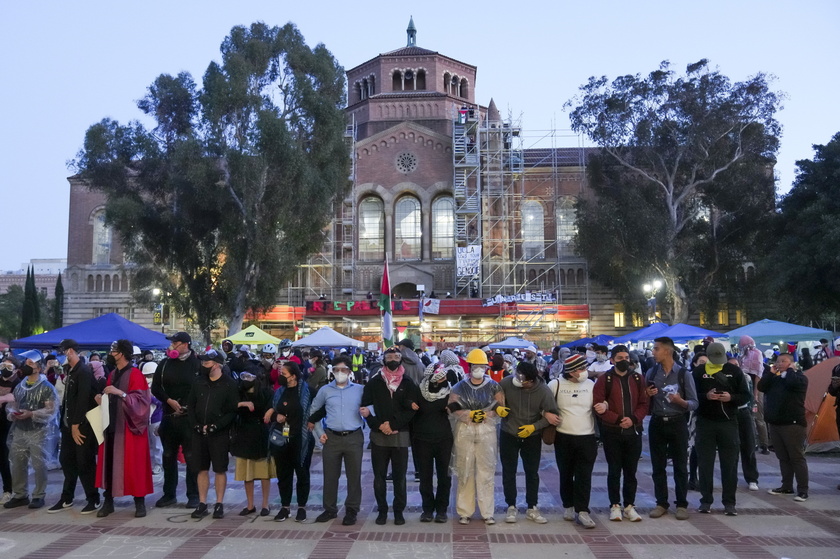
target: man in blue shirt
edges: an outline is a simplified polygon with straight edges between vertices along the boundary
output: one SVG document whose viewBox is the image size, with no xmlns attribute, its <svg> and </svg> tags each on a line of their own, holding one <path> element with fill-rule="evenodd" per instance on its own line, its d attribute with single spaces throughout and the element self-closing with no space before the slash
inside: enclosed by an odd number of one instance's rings
<svg viewBox="0 0 840 559">
<path fill-rule="evenodd" d="M 653 356 L 656 363 L 646 374 L 648 395 L 651 399 L 651 409 L 652 415 L 649 426 L 649 441 L 656 506 L 648 515 L 652 518 L 659 518 L 666 514 L 669 507 L 667 476 L 667 462 L 670 457 L 673 461 L 675 488 L 676 519 L 688 520 L 687 486 L 688 482 L 687 462 L 688 458 L 688 413 L 698 408 L 698 402 L 695 384 L 690 373 L 674 360 L 675 350 L 673 339 L 666 337 L 654 339 Z"/>
<path fill-rule="evenodd" d="M 316 522 L 327 522 L 337 517 L 338 509 L 337 505 L 338 483 L 341 472 L 341 464 L 343 459 L 347 483 L 347 496 L 345 502 L 345 515 L 342 524 L 346 526 L 355 525 L 361 502 L 361 471 L 364 442 L 362 427 L 364 422 L 360 414 L 363 386 L 349 381 L 352 364 L 350 358 L 345 355 L 335 357 L 332 363 L 335 380 L 320 389 L 310 407 L 310 427 L 323 445 L 322 457 L 323 473 L 323 500 L 324 512 L 316 518 Z"/>
</svg>

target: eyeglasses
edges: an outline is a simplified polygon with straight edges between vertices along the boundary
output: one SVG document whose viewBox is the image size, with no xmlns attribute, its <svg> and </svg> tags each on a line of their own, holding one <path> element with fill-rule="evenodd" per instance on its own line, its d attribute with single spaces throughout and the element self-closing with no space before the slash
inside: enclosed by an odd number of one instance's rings
<svg viewBox="0 0 840 559">
<path fill-rule="evenodd" d="M 239 376 L 241 380 L 246 381 L 251 381 L 256 380 L 257 376 L 251 373 L 244 372 L 239 375 Z"/>
<path fill-rule="evenodd" d="M 335 372 L 346 372 L 350 370 L 351 369 L 346 366 L 333 366 L 333 369 L 331 369 Z"/>
</svg>

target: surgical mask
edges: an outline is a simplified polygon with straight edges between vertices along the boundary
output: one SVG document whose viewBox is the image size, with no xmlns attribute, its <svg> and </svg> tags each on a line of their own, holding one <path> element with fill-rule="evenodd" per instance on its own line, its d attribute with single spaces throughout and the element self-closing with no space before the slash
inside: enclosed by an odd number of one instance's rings
<svg viewBox="0 0 840 559">
<path fill-rule="evenodd" d="M 619 371 L 620 372 L 626 372 L 629 370 L 630 366 L 630 362 L 626 360 L 620 360 L 622 361 L 617 361 L 615 364 L 615 369 Z"/>
<path fill-rule="evenodd" d="M 471 377 L 474 379 L 482 379 L 485 375 L 485 369 L 482 365 L 477 367 L 472 367 L 470 371 Z"/>
<path fill-rule="evenodd" d="M 603 362 L 607 361 L 607 356 L 604 354 L 596 354 L 596 360 L 599 362 Z"/>
<path fill-rule="evenodd" d="M 283 351 L 282 354 L 285 357 L 289 357 L 291 353 L 290 351 Z"/>
<path fill-rule="evenodd" d="M 166 351 L 166 356 L 171 359 L 175 359 L 179 358 L 180 355 L 178 351 L 174 349 L 169 349 L 167 350 Z"/>
<path fill-rule="evenodd" d="M 588 374 L 587 370 L 583 369 L 581 370 L 575 374 L 579 382 L 583 382 L 582 381 L 587 379 L 588 378 Z"/>
<path fill-rule="evenodd" d="M 117 363 L 116 362 L 116 358 L 112 355 L 109 354 L 106 358 L 106 364 L 111 367 L 116 367 Z"/>
<path fill-rule="evenodd" d="M 349 379 L 349 374 L 344 372 L 340 372 L 335 374 L 335 379 L 337 383 L 338 384 L 342 385 L 347 383 Z"/>
<path fill-rule="evenodd" d="M 24 376 L 28 376 L 34 373 L 34 368 L 27 364 L 23 364 L 20 369 Z"/>
<path fill-rule="evenodd" d="M 595 352 L 591 350 L 587 350 L 586 353 L 586 357 L 587 361 L 592 361 L 596 358 L 596 354 Z"/>
<path fill-rule="evenodd" d="M 269 359 L 264 358 L 261 360 L 264 365 L 268 367 L 272 367 L 274 360 L 269 358 Z"/>
<path fill-rule="evenodd" d="M 278 385 L 282 387 L 287 387 L 288 385 L 288 381 L 286 377 L 281 375 L 278 378 Z"/>
<path fill-rule="evenodd" d="M 400 367 L 401 365 L 401 361 L 387 361 L 386 360 L 385 365 L 389 370 L 394 371 Z"/>
<path fill-rule="evenodd" d="M 523 385 L 521 381 L 516 377 L 515 376 L 512 380 L 513 385 L 518 388 L 521 388 Z"/>
</svg>

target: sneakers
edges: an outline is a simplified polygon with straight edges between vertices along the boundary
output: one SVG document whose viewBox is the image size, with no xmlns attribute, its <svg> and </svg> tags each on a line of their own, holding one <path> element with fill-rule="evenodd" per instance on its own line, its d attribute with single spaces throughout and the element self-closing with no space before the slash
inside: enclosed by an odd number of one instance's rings
<svg viewBox="0 0 840 559">
<path fill-rule="evenodd" d="M 768 447 L 764 446 L 762 446 L 760 452 L 760 454 L 765 455 L 769 455 L 770 453 Z"/>
<path fill-rule="evenodd" d="M 248 516 L 248 515 L 256 513 L 256 507 L 250 508 L 246 507 L 241 510 L 243 511 L 240 511 L 239 516 Z"/>
<path fill-rule="evenodd" d="M 544 524 L 548 522 L 546 518 L 542 515 L 537 507 L 533 507 L 526 510 L 526 518 L 538 524 Z"/>
<path fill-rule="evenodd" d="M 283 506 L 274 518 L 275 521 L 282 522 L 286 520 L 290 517 L 290 512 L 289 508 Z"/>
<path fill-rule="evenodd" d="M 458 522 L 460 523 L 458 524 L 464 525 L 469 524 L 470 520 L 470 518 L 466 516 L 460 516 Z"/>
<path fill-rule="evenodd" d="M 260 517 L 264 517 L 269 515 L 270 513 L 270 508 L 261 508 L 259 515 Z"/>
<path fill-rule="evenodd" d="M 156 501 L 155 506 L 157 508 L 161 508 L 173 506 L 177 504 L 177 497 L 169 497 L 165 495 Z"/>
<path fill-rule="evenodd" d="M 575 520 L 575 513 L 573 508 L 571 507 L 566 507 L 564 510 L 563 519 L 566 521 L 570 521 L 570 522 Z"/>
<path fill-rule="evenodd" d="M 611 505 L 609 518 L 610 521 L 618 522 L 622 521 L 622 511 L 620 505 L 616 504 Z"/>
<path fill-rule="evenodd" d="M 193 498 L 188 498 L 188 500 L 185 506 L 185 508 L 190 509 L 194 509 L 199 506 L 200 502 L 198 497 L 191 497 Z"/>
<path fill-rule="evenodd" d="M 516 506 L 509 506 L 506 513 L 505 520 L 506 523 L 517 523 L 517 518 L 518 512 Z"/>
<path fill-rule="evenodd" d="M 631 522 L 638 522 L 642 520 L 641 516 L 637 512 L 634 505 L 631 504 L 626 506 L 623 511 L 624 518 Z"/>
<path fill-rule="evenodd" d="M 699 506 L 698 511 L 699 513 L 708 514 L 712 513 L 711 512 L 711 505 L 707 503 L 703 503 Z"/>
<path fill-rule="evenodd" d="M 435 515 L 434 520 L 435 523 L 445 523 L 448 521 L 448 517 L 446 512 L 440 512 Z"/>
<path fill-rule="evenodd" d="M 496 522 L 494 517 L 490 516 L 484 519 L 485 525 L 494 525 Z"/>
<path fill-rule="evenodd" d="M 57 513 L 69 509 L 73 507 L 73 501 L 65 501 L 61 499 L 54 505 L 47 510 L 48 513 Z"/>
<path fill-rule="evenodd" d="M 728 505 L 724 507 L 724 514 L 727 516 L 737 516 L 737 512 L 735 506 L 733 505 Z"/>
<path fill-rule="evenodd" d="M 0 504 L 4 505 L 7 502 L 12 498 L 12 493 L 10 492 L 4 492 L 2 496 L 1 498 L 0 496 Z"/>
<path fill-rule="evenodd" d="M 215 519 L 220 519 L 224 518 L 224 507 L 223 503 L 217 503 L 214 505 L 214 509 L 212 517 Z"/>
<path fill-rule="evenodd" d="M 432 522 L 434 518 L 432 513 L 430 512 L 422 512 L 420 516 L 420 522 L 423 523 L 430 523 Z"/>
<path fill-rule="evenodd" d="M 800 502 L 804 502 L 808 500 L 808 493 L 800 492 L 792 499 L 795 501 Z"/>
<path fill-rule="evenodd" d="M 405 520 L 404 516 L 402 512 L 394 512 L 394 524 L 397 525 L 403 525 L 405 524 Z"/>
<path fill-rule="evenodd" d="M 315 520 L 316 523 L 323 523 L 328 522 L 336 518 L 338 514 L 325 511 L 324 510 Z M 277 518 L 275 516 L 275 521 Z M 355 519 L 355 513 L 354 516 Z M 279 512 L 278 515 L 279 517 Z"/>
<path fill-rule="evenodd" d="M 759 487 L 757 483 L 755 482 L 750 482 L 748 485 L 749 490 L 752 491 L 758 491 L 759 489 Z"/>
<path fill-rule="evenodd" d="M 29 509 L 37 509 L 41 508 L 45 506 L 45 502 L 43 498 L 33 498 L 28 506 Z M 72 507 L 72 502 L 71 505 Z"/>
<path fill-rule="evenodd" d="M 577 515 L 577 523 L 584 528 L 588 529 L 592 529 L 596 527 L 595 523 L 587 512 L 578 512 Z"/>
<path fill-rule="evenodd" d="M 200 520 L 210 514 L 208 510 L 207 504 L 203 503 L 199 503 L 195 509 L 191 514 L 191 518 Z"/>
<path fill-rule="evenodd" d="M 375 520 L 375 524 L 380 525 L 385 525 L 387 521 L 387 512 L 381 511 L 380 511 L 377 516 Z"/>
<path fill-rule="evenodd" d="M 777 488 L 768 490 L 768 493 L 772 495 L 793 495 L 794 491 L 791 489 L 787 489 L 781 487 Z"/>
<path fill-rule="evenodd" d="M 98 518 L 102 518 L 106 517 L 114 512 L 114 504 L 113 499 L 108 499 L 106 498 L 101 506 L 98 510 L 96 515 Z"/>
<path fill-rule="evenodd" d="M 687 520 L 689 519 L 689 515 L 688 511 L 686 507 L 677 507 L 675 513 L 675 518 L 678 520 Z"/>
<path fill-rule="evenodd" d="M 99 505 L 99 501 L 98 499 L 94 501 L 88 501 L 84 508 L 79 512 L 83 515 L 91 514 L 97 511 Z"/>
<path fill-rule="evenodd" d="M 295 521 L 296 522 L 301 522 L 305 521 L 307 517 L 306 512 L 306 511 L 303 507 L 299 507 L 296 514 Z"/>
<path fill-rule="evenodd" d="M 660 505 L 658 505 L 649 512 L 649 517 L 654 519 L 659 518 L 663 516 L 667 513 L 667 508 Z"/>
</svg>

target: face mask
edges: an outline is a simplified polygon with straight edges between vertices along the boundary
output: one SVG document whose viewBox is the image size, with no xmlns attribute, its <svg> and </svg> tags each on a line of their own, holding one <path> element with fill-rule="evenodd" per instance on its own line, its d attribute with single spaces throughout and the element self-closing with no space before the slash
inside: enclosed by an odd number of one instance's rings
<svg viewBox="0 0 840 559">
<path fill-rule="evenodd" d="M 27 364 L 24 364 L 20 369 L 24 376 L 28 376 L 32 374 L 34 371 L 33 367 Z"/>
<path fill-rule="evenodd" d="M 603 354 L 597 354 L 596 356 L 596 360 L 599 362 L 603 362 L 607 361 L 607 356 Z"/>
<path fill-rule="evenodd" d="M 588 378 L 588 373 L 586 370 L 582 370 L 576 374 L 578 381 L 578 382 L 582 382 Z"/>
<path fill-rule="evenodd" d="M 278 377 L 278 385 L 282 387 L 287 387 L 288 385 L 288 381 L 286 377 L 282 375 Z"/>
<path fill-rule="evenodd" d="M 594 351 L 589 350 L 587 351 L 586 352 L 586 359 L 591 362 L 592 361 L 596 358 L 596 355 Z"/>
<path fill-rule="evenodd" d="M 630 362 L 625 360 L 620 360 L 622 361 L 617 361 L 615 364 L 615 368 L 620 372 L 625 372 L 629 370 L 630 366 Z"/>
<path fill-rule="evenodd" d="M 174 349 L 168 349 L 166 352 L 167 357 L 171 359 L 177 359 L 180 355 L 178 351 Z"/>
<path fill-rule="evenodd" d="M 470 370 L 471 377 L 475 379 L 480 379 L 484 377 L 485 373 L 485 368 L 481 366 L 476 366 L 478 367 L 472 367 Z"/>
<path fill-rule="evenodd" d="M 401 361 L 388 361 L 384 363 L 386 364 L 385 365 L 389 370 L 394 371 L 400 367 L 401 365 Z"/>
<path fill-rule="evenodd" d="M 201 368 L 201 372 L 205 375 L 209 375 L 213 367 L 212 363 L 214 363 L 211 361 L 205 361 L 207 362 L 203 362 Z M 207 365 L 204 364 L 206 363 Z"/>
<path fill-rule="evenodd" d="M 243 381 L 241 382 L 241 386 L 245 391 L 252 389 L 255 385 L 255 381 L 253 380 L 249 380 L 251 381 Z"/>
<path fill-rule="evenodd" d="M 513 385 L 518 388 L 521 388 L 523 385 L 521 381 L 516 377 L 515 376 L 512 380 Z"/>
<path fill-rule="evenodd" d="M 116 358 L 112 355 L 108 355 L 106 358 L 106 364 L 111 367 L 116 367 L 117 363 L 116 362 Z"/>
<path fill-rule="evenodd" d="M 284 357 L 289 357 L 291 352 L 289 351 L 285 351 L 283 352 L 282 353 Z"/>
<path fill-rule="evenodd" d="M 348 373 L 340 372 L 335 375 L 336 383 L 342 385 L 347 383 L 349 379 L 349 375 Z"/>
<path fill-rule="evenodd" d="M 262 363 L 266 366 L 268 367 L 272 367 L 273 363 L 273 360 L 271 359 L 262 359 Z"/>
</svg>

